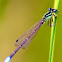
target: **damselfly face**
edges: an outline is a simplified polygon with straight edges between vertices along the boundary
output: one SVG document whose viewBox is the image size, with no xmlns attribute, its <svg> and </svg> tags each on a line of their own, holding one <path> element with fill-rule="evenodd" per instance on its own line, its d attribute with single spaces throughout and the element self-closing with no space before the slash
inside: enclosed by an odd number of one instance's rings
<svg viewBox="0 0 62 62">
<path fill-rule="evenodd" d="M 48 11 L 50 11 L 54 13 L 55 13 L 59 12 L 57 10 L 52 8 L 48 8 Z"/>
<path fill-rule="evenodd" d="M 53 12 L 56 13 L 57 13 L 57 10 L 56 9 L 52 9 Z"/>
</svg>

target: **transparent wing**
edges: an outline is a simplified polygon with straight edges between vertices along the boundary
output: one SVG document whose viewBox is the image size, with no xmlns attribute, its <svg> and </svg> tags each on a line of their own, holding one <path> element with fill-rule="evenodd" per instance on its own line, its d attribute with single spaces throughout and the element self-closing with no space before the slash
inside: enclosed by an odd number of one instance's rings
<svg viewBox="0 0 62 62">
<path fill-rule="evenodd" d="M 31 28 L 24 34 L 18 39 L 17 40 L 15 44 L 17 46 L 21 45 L 28 36 L 37 28 L 35 27 L 38 27 L 41 21 L 39 21 Z M 31 42 L 37 31 L 27 40 L 27 41 L 22 47 L 23 49 L 27 47 Z"/>
<path fill-rule="evenodd" d="M 31 39 L 28 39 L 26 43 L 22 46 L 22 49 L 25 49 L 28 45 L 29 47 L 29 44 L 33 41 L 31 40 L 35 37 L 36 33 L 35 33 L 29 38 Z M 36 30 L 36 32 L 37 32 L 37 31 Z"/>
</svg>

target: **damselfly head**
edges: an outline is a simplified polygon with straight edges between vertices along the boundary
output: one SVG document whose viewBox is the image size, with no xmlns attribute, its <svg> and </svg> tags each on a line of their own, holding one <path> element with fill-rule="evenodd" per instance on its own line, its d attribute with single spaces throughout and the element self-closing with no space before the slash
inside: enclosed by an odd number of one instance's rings
<svg viewBox="0 0 62 62">
<path fill-rule="evenodd" d="M 59 12 L 57 10 L 52 8 L 48 8 L 48 12 L 49 11 L 56 13 Z"/>
<path fill-rule="evenodd" d="M 55 13 L 59 12 L 55 9 L 53 9 L 51 10 Z"/>
</svg>

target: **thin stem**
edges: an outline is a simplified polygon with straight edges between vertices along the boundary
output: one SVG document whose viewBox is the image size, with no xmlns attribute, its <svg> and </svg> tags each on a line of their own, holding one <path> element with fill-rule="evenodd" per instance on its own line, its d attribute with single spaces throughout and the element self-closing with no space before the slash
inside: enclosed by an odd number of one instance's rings
<svg viewBox="0 0 62 62">
<path fill-rule="evenodd" d="M 55 37 L 55 30 L 56 26 L 54 25 L 51 29 L 51 35 L 50 44 L 50 48 L 49 57 L 49 61 L 47 62 L 53 62 L 53 57 L 54 49 Z M 54 5 L 54 9 L 58 10 L 59 2 L 61 0 L 55 0 Z M 56 21 L 57 17 L 56 19 L 53 15 L 53 22 L 56 23 Z"/>
</svg>

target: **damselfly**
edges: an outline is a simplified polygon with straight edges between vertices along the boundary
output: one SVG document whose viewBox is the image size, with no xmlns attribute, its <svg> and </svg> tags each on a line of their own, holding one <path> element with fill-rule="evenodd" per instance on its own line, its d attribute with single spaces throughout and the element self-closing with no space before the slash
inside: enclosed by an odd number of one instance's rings
<svg viewBox="0 0 62 62">
<path fill-rule="evenodd" d="M 38 22 L 30 29 L 24 34 L 19 38 L 17 39 L 15 45 L 19 47 L 14 51 L 13 52 L 10 56 L 8 56 L 4 62 L 9 62 L 11 59 L 21 47 L 23 50 L 25 48 L 30 44 L 36 33 L 42 24 L 43 25 L 47 20 L 49 24 L 49 19 L 51 22 L 51 20 L 53 16 L 57 17 L 56 13 L 57 13 L 59 12 L 55 9 L 49 8 L 48 11 L 39 22 Z M 51 26 L 51 25 L 50 24 L 50 26 Z"/>
</svg>

